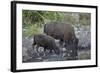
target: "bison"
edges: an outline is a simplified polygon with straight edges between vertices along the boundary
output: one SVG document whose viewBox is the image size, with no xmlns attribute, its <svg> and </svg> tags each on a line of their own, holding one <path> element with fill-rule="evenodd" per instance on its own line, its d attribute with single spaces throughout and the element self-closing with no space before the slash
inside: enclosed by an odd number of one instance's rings
<svg viewBox="0 0 100 73">
<path fill-rule="evenodd" d="M 55 39 L 48 35 L 44 34 L 38 34 L 34 35 L 34 36 L 33 49 L 35 45 L 39 46 L 44 48 L 44 53 L 46 50 L 50 50 L 51 53 L 53 49 L 55 53 L 58 54 L 60 53 L 60 49 L 58 47 L 55 42 Z"/>
<path fill-rule="evenodd" d="M 51 36 L 56 39 L 59 39 L 60 41 L 61 46 L 63 47 L 63 45 L 66 49 L 67 50 L 66 54 L 68 54 L 68 52 L 73 60 L 74 57 L 74 60 L 76 55 L 77 57 L 78 40 L 78 39 L 75 35 L 74 27 L 72 27 L 72 25 L 68 23 L 55 22 L 51 22 L 46 24 L 45 23 L 44 29 L 44 33 L 45 33 L 50 36 Z M 72 53 L 69 52 L 70 50 L 71 52 Z"/>
<path fill-rule="evenodd" d="M 48 35 L 52 36 L 53 38 L 58 39 L 60 40 L 60 44 L 64 43 L 62 42 L 68 43 L 72 42 L 73 38 L 75 41 L 76 37 L 75 34 L 74 29 L 71 24 L 67 23 L 69 24 L 66 23 L 56 22 L 53 22 L 45 24 L 44 28 L 44 32 Z"/>
</svg>

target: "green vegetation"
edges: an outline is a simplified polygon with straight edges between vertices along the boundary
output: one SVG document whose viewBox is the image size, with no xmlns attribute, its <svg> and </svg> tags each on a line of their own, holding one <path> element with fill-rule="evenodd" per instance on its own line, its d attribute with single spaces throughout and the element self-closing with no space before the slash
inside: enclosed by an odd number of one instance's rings
<svg viewBox="0 0 100 73">
<path fill-rule="evenodd" d="M 88 13 L 81 13 L 78 15 L 80 15 L 79 19 L 79 23 L 82 25 L 90 25 L 91 24 L 90 17 L 91 19 L 91 15 Z"/>
<path fill-rule="evenodd" d="M 74 25 L 78 24 L 85 25 L 90 25 L 90 21 L 91 23 L 90 18 L 90 14 L 88 13 L 77 13 L 65 12 L 61 12 L 47 11 L 41 11 L 27 10 L 23 10 L 22 13 L 22 17 L 23 23 L 22 21 L 23 26 L 22 24 L 23 32 L 23 37 L 28 37 L 28 38 L 35 34 L 42 33 L 43 27 L 46 23 L 51 22 L 57 21 L 58 22 L 68 22 Z"/>
</svg>

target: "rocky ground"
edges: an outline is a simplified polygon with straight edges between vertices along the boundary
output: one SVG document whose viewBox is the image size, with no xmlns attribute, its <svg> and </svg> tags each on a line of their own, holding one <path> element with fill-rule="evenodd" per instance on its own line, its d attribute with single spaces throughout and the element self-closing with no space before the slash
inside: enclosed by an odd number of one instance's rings
<svg viewBox="0 0 100 73">
<path fill-rule="evenodd" d="M 60 55 L 57 55 L 53 53 L 49 53 L 49 51 L 46 51 L 44 54 L 43 47 L 39 47 L 39 53 L 36 52 L 35 49 L 32 48 L 33 38 L 23 38 L 22 43 L 23 44 L 22 47 L 22 54 L 23 58 L 22 56 L 23 59 L 22 59 L 24 63 L 29 62 L 42 62 L 46 61 L 44 62 L 51 61 L 66 61 L 67 59 L 66 53 L 66 49 L 65 48 L 61 48 L 62 49 L 62 53 L 61 51 Z M 78 47 L 79 45 L 77 52 L 78 50 L 78 60 L 83 60 L 92 58 L 91 57 L 91 51 L 90 53 L 91 49 L 91 46 L 90 48 L 91 44 L 90 45 L 91 41 L 91 37 L 90 28 L 89 26 L 85 27 L 83 26 L 79 28 L 78 27 L 76 28 L 75 26 L 75 33 L 78 39 L 79 39 L 79 42 Z M 56 41 L 56 44 L 60 47 L 58 41 Z"/>
</svg>

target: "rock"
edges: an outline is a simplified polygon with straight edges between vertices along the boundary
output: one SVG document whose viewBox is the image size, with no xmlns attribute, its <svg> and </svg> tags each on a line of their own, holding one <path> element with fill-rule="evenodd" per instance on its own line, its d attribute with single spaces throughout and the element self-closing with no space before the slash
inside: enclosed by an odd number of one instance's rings
<svg viewBox="0 0 100 73">
<path fill-rule="evenodd" d="M 78 45 L 84 47 L 86 47 L 91 44 L 91 37 L 90 26 L 81 26 L 78 30 L 75 26 L 75 32 L 76 36 L 79 40 L 79 41 Z"/>
</svg>

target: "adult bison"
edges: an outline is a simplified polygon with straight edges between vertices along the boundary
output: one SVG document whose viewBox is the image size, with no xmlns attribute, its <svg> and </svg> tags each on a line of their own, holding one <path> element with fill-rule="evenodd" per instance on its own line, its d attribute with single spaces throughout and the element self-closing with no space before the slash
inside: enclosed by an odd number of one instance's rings
<svg viewBox="0 0 100 73">
<path fill-rule="evenodd" d="M 56 44 L 55 41 L 55 39 L 50 36 L 49 36 L 45 34 L 36 34 L 38 35 L 34 35 L 34 36 L 33 49 L 35 45 L 40 46 L 44 48 L 44 51 L 49 50 L 50 50 L 51 53 L 53 49 L 55 53 L 58 54 L 59 54 L 60 50 Z M 37 49 L 38 49 L 38 48 L 37 47 Z"/>
<path fill-rule="evenodd" d="M 44 28 L 44 32 L 48 35 L 49 35 L 56 39 L 59 39 L 61 44 L 64 42 L 67 43 L 71 43 L 74 39 L 75 41 L 76 37 L 75 34 L 74 29 L 71 24 L 64 23 L 58 22 L 53 22 L 45 24 Z"/>
<path fill-rule="evenodd" d="M 50 36 L 51 36 L 56 39 L 59 39 L 60 41 L 61 46 L 62 44 L 62 48 L 64 46 L 66 49 L 68 53 L 67 54 L 69 53 L 72 58 L 73 59 L 76 55 L 77 57 L 77 50 L 78 44 L 78 40 L 75 35 L 74 27 L 72 27 L 72 25 L 68 23 L 55 22 L 51 22 L 46 24 L 45 23 L 44 29 L 44 33 L 45 33 Z M 70 50 L 71 52 L 72 53 L 69 52 Z M 65 45 L 63 45 L 63 44 L 64 44 Z"/>
</svg>

